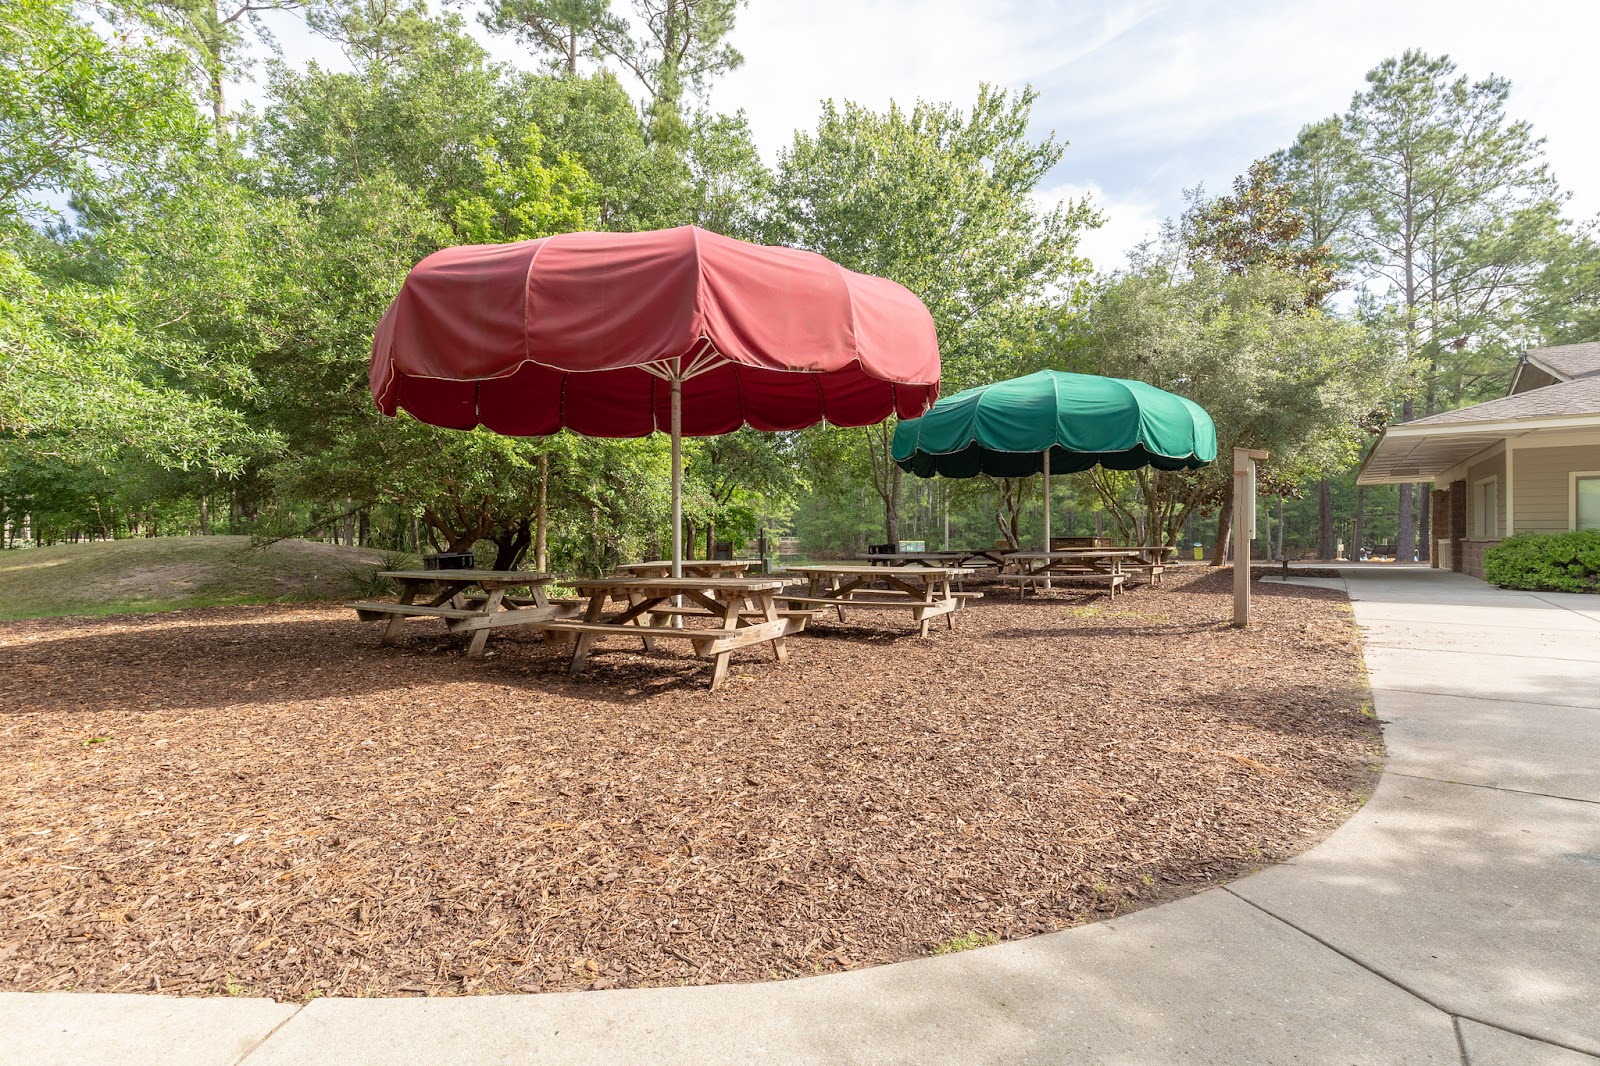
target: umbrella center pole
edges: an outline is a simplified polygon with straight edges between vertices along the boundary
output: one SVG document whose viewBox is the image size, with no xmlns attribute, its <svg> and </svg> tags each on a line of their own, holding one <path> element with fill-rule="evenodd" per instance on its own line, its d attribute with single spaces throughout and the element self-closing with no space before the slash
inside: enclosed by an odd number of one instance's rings
<svg viewBox="0 0 1600 1066">
<path fill-rule="evenodd" d="M 1043 454 L 1044 531 L 1044 549 L 1047 553 L 1052 550 L 1051 521 L 1050 462 L 1050 450 L 1047 446 Z M 1050 564 L 1047 559 L 1045 574 L 1045 590 L 1051 590 Z"/>
<path fill-rule="evenodd" d="M 672 535 L 671 576 L 675 579 L 682 578 L 683 542 L 682 511 L 682 449 L 681 442 L 682 422 L 682 383 L 681 359 L 678 363 L 679 373 L 674 373 L 669 380 L 670 390 L 671 505 L 672 519 Z"/>
</svg>

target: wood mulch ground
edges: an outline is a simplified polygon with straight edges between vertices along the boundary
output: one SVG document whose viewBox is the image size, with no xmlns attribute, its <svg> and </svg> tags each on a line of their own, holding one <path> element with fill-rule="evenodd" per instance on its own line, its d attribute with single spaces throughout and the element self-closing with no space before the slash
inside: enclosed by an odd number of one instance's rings
<svg viewBox="0 0 1600 1066">
<path fill-rule="evenodd" d="M 1230 573 L 1193 568 L 1119 597 L 1062 591 L 1024 603 L 997 589 L 921 641 L 897 612 L 829 622 L 793 639 L 786 667 L 755 648 L 736 654 L 729 684 L 709 694 L 706 663 L 672 652 L 602 651 L 583 680 L 563 675 L 564 658 L 530 633 L 500 630 L 477 662 L 430 620 L 389 649 L 342 607 L 228 607 L 157 615 L 0 623 L 0 987 L 276 996 L 450 994 L 776 979 L 893 961 L 994 937 L 1009 939 L 1083 923 L 1212 885 L 1303 849 L 1347 818 L 1364 796 L 1380 753 L 1346 598 L 1331 591 L 1258 584 L 1254 629 L 1229 629 Z"/>
</svg>

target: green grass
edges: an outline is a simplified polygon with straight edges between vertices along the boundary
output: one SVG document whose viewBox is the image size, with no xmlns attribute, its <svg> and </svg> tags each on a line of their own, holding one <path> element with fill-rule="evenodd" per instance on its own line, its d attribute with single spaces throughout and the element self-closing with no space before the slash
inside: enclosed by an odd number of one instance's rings
<svg viewBox="0 0 1600 1066">
<path fill-rule="evenodd" d="M 937 945 L 932 950 L 932 955 L 943 955 L 995 944 L 999 942 L 999 933 L 980 933 L 973 931 L 951 939 Z"/>
<path fill-rule="evenodd" d="M 252 548 L 248 536 L 140 538 L 0 552 L 0 620 L 63 616 L 155 612 L 197 607 L 342 599 L 364 594 L 363 586 L 383 561 L 382 553 L 297 540 L 283 541 L 266 548 Z"/>
</svg>

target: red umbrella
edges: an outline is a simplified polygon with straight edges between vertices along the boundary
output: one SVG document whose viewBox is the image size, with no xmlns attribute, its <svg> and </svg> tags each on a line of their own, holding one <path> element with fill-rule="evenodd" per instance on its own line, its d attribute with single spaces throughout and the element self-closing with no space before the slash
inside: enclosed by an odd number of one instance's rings
<svg viewBox="0 0 1600 1066">
<path fill-rule="evenodd" d="M 665 429 L 672 436 L 673 575 L 681 563 L 681 435 L 717 435 L 747 424 L 761 430 L 795 430 L 823 421 L 838 425 L 872 425 L 895 413 L 908 419 L 922 414 L 938 396 L 939 356 L 932 318 L 917 297 L 895 282 L 850 271 L 815 253 L 746 243 L 692 227 L 637 233 L 572 233 L 512 244 L 453 247 L 432 254 L 414 268 L 377 326 L 370 369 L 371 393 L 386 415 L 403 409 L 424 422 L 464 430 L 480 425 L 511 436 L 549 435 L 564 427 L 589 436 L 634 437 Z"/>
</svg>

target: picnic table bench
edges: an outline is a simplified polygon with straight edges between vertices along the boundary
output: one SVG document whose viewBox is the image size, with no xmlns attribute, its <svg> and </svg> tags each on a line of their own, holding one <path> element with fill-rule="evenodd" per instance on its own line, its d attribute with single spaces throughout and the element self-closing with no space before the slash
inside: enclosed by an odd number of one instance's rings
<svg viewBox="0 0 1600 1066">
<path fill-rule="evenodd" d="M 550 601 L 544 589 L 556 579 L 550 574 L 528 571 L 449 570 L 381 571 L 378 576 L 400 585 L 398 602 L 363 601 L 350 604 L 360 621 L 388 621 L 380 643 L 390 645 L 399 635 L 406 620 L 413 618 L 436 618 L 442 620 L 450 632 L 472 634 L 465 654 L 472 658 L 482 656 L 490 631 L 504 626 L 525 625 L 576 614 L 577 607 L 568 601 Z M 508 596 L 509 589 L 528 588 L 531 594 L 523 597 Z M 425 603 L 415 602 L 431 591 L 434 595 Z M 478 595 L 470 593 L 471 588 L 482 590 Z"/>
<path fill-rule="evenodd" d="M 945 616 L 948 628 L 953 629 L 953 613 L 972 599 L 981 598 L 982 594 L 952 591 L 952 579 L 971 573 L 968 568 L 927 565 L 881 566 L 870 564 L 813 564 L 787 567 L 784 574 L 806 577 L 808 586 L 804 593 L 781 593 L 777 598 L 784 603 L 821 609 L 834 608 L 841 623 L 846 621 L 846 608 L 893 609 L 909 610 L 918 625 L 920 636 L 928 637 L 933 618 Z"/>
<path fill-rule="evenodd" d="M 581 620 L 555 619 L 538 623 L 544 633 L 575 640 L 569 672 L 582 673 L 596 640 L 606 637 L 642 638 L 648 651 L 658 639 L 686 639 L 696 656 L 713 658 L 712 691 L 725 681 L 731 651 L 758 643 L 771 643 L 778 662 L 788 661 L 784 637 L 801 629 L 812 614 L 808 611 L 779 611 L 773 596 L 785 583 L 777 578 L 721 577 L 649 577 L 617 576 L 571 582 L 589 600 Z M 604 611 L 611 600 L 623 600 L 627 607 L 608 616 Z M 654 625 L 662 619 L 687 623 L 706 620 L 712 625 Z M 674 606 L 667 602 L 679 597 L 693 606 Z"/>
</svg>

